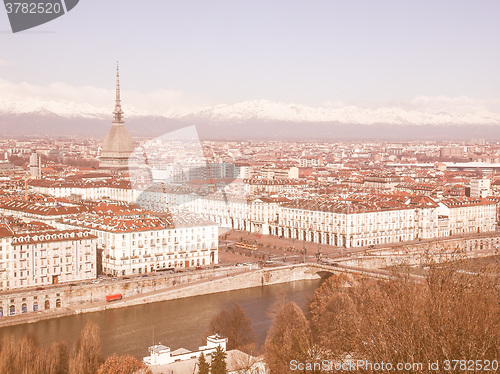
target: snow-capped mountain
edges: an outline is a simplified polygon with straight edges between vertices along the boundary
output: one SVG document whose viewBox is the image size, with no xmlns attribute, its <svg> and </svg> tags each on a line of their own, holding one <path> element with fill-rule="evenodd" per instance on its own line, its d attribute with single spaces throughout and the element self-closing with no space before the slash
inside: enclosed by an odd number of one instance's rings
<svg viewBox="0 0 500 374">
<path fill-rule="evenodd" d="M 409 125 L 441 125 L 460 124 L 464 125 L 485 124 L 493 124 L 500 125 L 500 114 L 485 111 L 464 113 L 453 112 L 441 110 L 437 111 L 425 111 L 413 109 L 406 109 L 395 107 L 367 108 L 355 106 L 345 106 L 336 108 L 320 107 L 315 108 L 301 105 L 275 102 L 264 100 L 256 100 L 227 105 L 219 105 L 191 114 L 186 118 L 197 118 L 218 121 L 265 120 L 293 122 L 334 122 L 350 124 L 370 125 L 374 124 Z"/>
<path fill-rule="evenodd" d="M 240 122 L 254 120 L 293 122 L 331 122 L 348 124 L 371 125 L 375 124 L 404 125 L 500 125 L 500 114 L 487 111 L 483 109 L 475 111 L 455 110 L 426 110 L 393 106 L 374 108 L 355 106 L 327 107 L 313 107 L 296 104 L 276 102 L 265 100 L 254 100 L 231 104 L 223 104 L 198 110 L 194 109 L 188 114 L 180 114 L 171 108 L 164 112 L 160 111 L 147 111 L 123 104 L 126 118 L 133 118 L 151 116 L 178 120 L 201 121 L 205 120 L 214 123 Z M 113 108 L 98 107 L 85 103 L 67 102 L 50 100 L 30 100 L 14 102 L 0 99 L 0 115 L 25 114 L 52 114 L 66 118 L 109 119 Z"/>
<path fill-rule="evenodd" d="M 49 100 L 36 100 L 34 99 L 22 101 L 10 101 L 0 98 L 0 114 L 7 115 L 39 113 L 37 114 L 54 114 L 63 117 L 69 118 L 73 117 L 94 118 L 105 118 L 110 116 L 111 111 L 107 108 L 99 108 L 86 103 L 64 102 Z"/>
</svg>

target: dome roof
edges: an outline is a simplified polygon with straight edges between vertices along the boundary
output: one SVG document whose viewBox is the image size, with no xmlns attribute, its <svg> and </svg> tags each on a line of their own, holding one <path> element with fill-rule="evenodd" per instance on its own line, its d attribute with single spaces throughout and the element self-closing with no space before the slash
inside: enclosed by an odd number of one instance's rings
<svg viewBox="0 0 500 374">
<path fill-rule="evenodd" d="M 115 123 L 111 128 L 105 138 L 103 144 L 102 149 L 102 153 L 127 153 L 129 154 L 133 152 L 135 148 L 131 137 L 128 131 L 124 125 Z"/>
<path fill-rule="evenodd" d="M 113 124 L 105 138 L 102 146 L 100 162 L 100 166 L 112 167 L 113 168 L 127 166 L 127 159 L 133 152 L 135 148 L 131 137 L 128 131 L 124 125 L 123 115 L 123 111 L 121 107 L 119 76 L 119 69 L 117 64 L 116 88 L 115 109 L 113 113 Z"/>
</svg>

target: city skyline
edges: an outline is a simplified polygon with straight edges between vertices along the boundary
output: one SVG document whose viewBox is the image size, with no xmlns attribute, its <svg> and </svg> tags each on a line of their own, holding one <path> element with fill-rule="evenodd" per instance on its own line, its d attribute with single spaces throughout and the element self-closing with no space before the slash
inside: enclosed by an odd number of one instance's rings
<svg viewBox="0 0 500 374">
<path fill-rule="evenodd" d="M 287 112 L 297 108 L 307 122 L 312 119 L 345 121 L 349 117 L 356 123 L 387 122 L 398 116 L 412 123 L 416 113 L 432 122 L 442 111 L 450 115 L 444 121 L 455 123 L 467 116 L 469 123 L 500 124 L 500 100 L 497 90 L 500 77 L 495 73 L 500 57 L 496 46 L 499 41 L 495 16 L 499 7 L 496 2 L 484 2 L 479 5 L 466 2 L 425 2 L 413 5 L 389 1 L 373 3 L 315 2 L 306 7 L 297 2 L 274 2 L 272 6 L 246 3 L 231 4 L 227 2 L 182 4 L 170 2 L 156 3 L 154 11 L 139 8 L 131 1 L 121 1 L 118 13 L 116 2 L 98 3 L 87 0 L 65 16 L 30 31 L 14 35 L 9 33 L 6 12 L 0 12 L 0 26 L 4 52 L 0 59 L 0 111 L 38 109 L 70 111 L 77 109 L 102 116 L 109 112 L 113 89 L 112 70 L 119 59 L 123 75 L 124 109 L 130 116 L 149 114 L 176 118 L 220 105 L 215 113 L 251 113 L 262 112 L 287 119 Z M 43 54 L 43 59 L 32 57 Z"/>
</svg>

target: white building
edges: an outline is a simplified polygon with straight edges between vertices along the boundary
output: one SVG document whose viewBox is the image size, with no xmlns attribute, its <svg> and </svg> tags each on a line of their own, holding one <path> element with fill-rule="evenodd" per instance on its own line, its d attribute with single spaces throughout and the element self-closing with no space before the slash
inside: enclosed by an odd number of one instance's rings
<svg viewBox="0 0 500 374">
<path fill-rule="evenodd" d="M 29 160 L 30 162 L 29 166 L 30 168 L 30 176 L 33 178 L 40 179 L 41 177 L 41 159 L 40 155 L 36 152 L 35 152 L 33 153 L 32 153 Z"/>
<path fill-rule="evenodd" d="M 172 209 L 182 205 L 188 204 L 197 199 L 199 196 L 184 185 L 175 185 L 171 184 L 155 183 L 146 190 L 137 193 L 136 203 L 143 208 L 154 210 L 161 210 L 163 211 Z"/>
<path fill-rule="evenodd" d="M 340 200 L 336 201 L 298 200 L 280 206 L 278 213 L 278 220 L 271 224 L 271 234 L 291 238 L 344 247 L 353 247 L 413 240 L 415 233 L 414 227 L 415 223 L 415 208 L 401 204 L 388 204 L 384 202 L 377 204 L 368 201 L 360 202 Z"/>
<path fill-rule="evenodd" d="M 173 351 L 168 347 L 160 343 L 149 348 L 150 355 L 143 358 L 143 362 L 148 365 L 151 371 L 155 374 L 165 373 L 188 374 L 197 373 L 197 365 L 199 357 L 203 353 L 206 361 L 210 363 L 212 355 L 219 346 L 226 351 L 227 338 L 221 337 L 216 334 L 207 337 L 207 342 L 205 346 L 199 347 L 198 351 L 192 351 L 182 348 Z M 238 350 L 232 350 L 226 352 L 226 362 L 228 374 L 240 374 L 244 373 L 251 374 L 268 374 L 267 367 L 262 358 L 254 357 Z"/>
<path fill-rule="evenodd" d="M 28 183 L 32 191 L 53 196 L 58 198 L 62 197 L 77 196 L 85 200 L 96 200 L 106 199 L 126 202 L 131 203 L 135 201 L 140 191 L 132 189 L 130 183 L 126 181 L 90 181 L 86 180 L 68 181 L 63 182 L 46 180 L 32 180 Z"/>
<path fill-rule="evenodd" d="M 440 201 L 437 212 L 440 218 L 443 222 L 447 222 L 447 229 L 443 223 L 441 225 L 441 236 L 448 236 L 472 233 L 481 233 L 495 230 L 496 214 L 496 206 L 495 202 L 488 200 L 479 198 L 475 199 L 462 197 L 463 198 L 450 198 Z"/>
<path fill-rule="evenodd" d="M 477 198 L 484 198 L 489 195 L 491 191 L 490 188 L 490 179 L 482 178 L 484 179 L 472 179 L 470 183 L 470 197 Z"/>
<path fill-rule="evenodd" d="M 44 286 L 54 284 L 96 279 L 96 256 L 97 238 L 87 230 L 57 230 L 23 233 L 15 233 L 5 224 L 0 230 L 0 290 L 5 290 L 30 287 Z"/>
<path fill-rule="evenodd" d="M 143 211 L 142 215 L 123 216 L 101 215 L 93 213 L 86 213 L 65 218 L 60 223 L 68 227 L 77 227 L 89 229 L 92 233 L 98 237 L 98 249 L 102 254 L 102 264 L 103 272 L 115 276 L 141 274 L 164 268 L 177 268 L 203 266 L 218 263 L 218 225 L 186 212 L 178 212 L 174 215 L 152 216 Z"/>
<path fill-rule="evenodd" d="M 405 203 L 415 208 L 415 239 L 427 239 L 439 237 L 438 216 L 438 209 L 439 205 L 432 199 L 426 196 L 419 196 L 410 198 Z"/>
<path fill-rule="evenodd" d="M 199 347 L 198 351 L 193 352 L 182 348 L 173 351 L 168 347 L 160 344 L 149 347 L 150 356 L 143 358 L 143 362 L 152 366 L 169 364 L 178 361 L 182 361 L 193 358 L 198 358 L 202 353 L 206 356 L 211 354 L 216 351 L 217 347 L 220 346 L 225 352 L 226 350 L 227 339 L 216 334 L 207 337 L 207 342 L 205 346 Z"/>
</svg>

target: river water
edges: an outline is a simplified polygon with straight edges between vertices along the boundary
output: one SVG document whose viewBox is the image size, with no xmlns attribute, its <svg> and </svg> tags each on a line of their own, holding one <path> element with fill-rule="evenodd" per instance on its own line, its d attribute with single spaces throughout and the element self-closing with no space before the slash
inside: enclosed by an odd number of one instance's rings
<svg viewBox="0 0 500 374">
<path fill-rule="evenodd" d="M 175 349 L 182 347 L 192 350 L 205 343 L 206 332 L 213 316 L 223 309 L 232 307 L 235 302 L 239 303 L 252 321 L 259 346 L 264 343 L 267 331 L 272 322 L 267 313 L 271 305 L 284 293 L 290 301 L 295 302 L 305 311 L 314 291 L 321 284 L 321 280 L 309 280 L 269 286 L 258 287 L 209 295 L 200 296 L 116 309 L 41 321 L 36 323 L 0 328 L 0 336 L 11 334 L 20 337 L 27 333 L 34 334 L 42 346 L 57 341 L 63 340 L 73 346 L 86 322 L 90 319 L 100 326 L 103 354 L 107 356 L 114 352 L 121 354 L 130 354 L 138 358 L 148 355 L 147 349 L 153 342 L 153 332 L 154 340 Z"/>
</svg>

